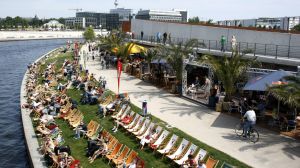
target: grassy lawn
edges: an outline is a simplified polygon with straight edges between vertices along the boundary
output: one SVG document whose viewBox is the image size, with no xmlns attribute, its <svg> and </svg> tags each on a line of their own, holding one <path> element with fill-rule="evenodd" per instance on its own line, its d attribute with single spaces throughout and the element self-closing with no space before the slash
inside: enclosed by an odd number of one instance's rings
<svg viewBox="0 0 300 168">
<path fill-rule="evenodd" d="M 166 158 L 162 158 L 157 152 L 154 152 L 146 147 L 143 151 L 139 149 L 139 141 L 132 135 L 121 129 L 116 133 L 112 133 L 113 121 L 109 116 L 104 118 L 100 118 L 97 114 L 98 109 L 97 105 L 83 105 L 79 104 L 78 108 L 84 115 L 84 120 L 87 125 L 91 120 L 97 121 L 102 127 L 108 131 L 119 140 L 119 142 L 138 152 L 138 156 L 144 160 L 147 168 L 166 168 L 177 167 L 174 162 Z M 89 167 L 99 167 L 101 168 L 112 167 L 106 164 L 109 162 L 104 158 L 100 158 L 96 159 L 94 163 L 90 164 L 87 157 L 85 156 L 87 144 L 87 139 L 81 138 L 77 140 L 72 137 L 74 137 L 74 133 L 73 129 L 69 126 L 67 122 L 61 119 L 56 119 L 56 121 L 63 133 L 63 136 L 65 140 L 65 145 L 69 145 L 71 147 L 72 155 L 76 159 L 80 160 L 81 164 L 84 168 Z M 220 160 L 218 167 L 221 167 L 221 165 L 224 161 L 238 167 L 249 167 L 249 166 L 214 148 L 203 143 L 180 130 L 176 128 L 167 129 L 182 138 L 186 139 L 198 146 L 208 151 L 209 155 L 216 159 Z M 47 63 L 41 66 L 40 72 L 44 72 L 43 71 L 48 63 L 55 62 L 57 71 L 61 66 L 65 59 L 71 59 L 72 53 L 68 53 L 64 54 L 60 54 L 57 56 L 49 59 L 44 62 Z M 82 91 L 75 89 L 69 89 L 66 94 L 79 103 L 81 97 Z M 156 117 L 152 116 L 152 121 L 156 123 L 166 129 L 166 123 Z M 132 104 L 131 103 L 132 110 L 136 112 L 140 112 L 142 110 L 140 108 Z"/>
</svg>

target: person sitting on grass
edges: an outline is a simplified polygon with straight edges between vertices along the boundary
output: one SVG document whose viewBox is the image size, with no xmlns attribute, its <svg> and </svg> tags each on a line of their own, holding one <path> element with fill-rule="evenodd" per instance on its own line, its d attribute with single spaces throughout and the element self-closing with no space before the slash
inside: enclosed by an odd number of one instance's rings
<svg viewBox="0 0 300 168">
<path fill-rule="evenodd" d="M 95 162 L 94 161 L 98 156 L 106 154 L 108 150 L 108 146 L 107 143 L 108 145 L 108 140 L 105 140 L 105 142 L 102 141 L 102 144 L 100 148 L 96 151 L 94 153 L 92 157 L 89 157 L 89 162 L 91 163 Z"/>
<path fill-rule="evenodd" d="M 197 164 L 195 160 L 194 159 L 192 154 L 189 154 L 188 157 L 189 158 L 185 161 L 184 162 L 181 167 L 193 168 L 197 168 Z"/>
</svg>

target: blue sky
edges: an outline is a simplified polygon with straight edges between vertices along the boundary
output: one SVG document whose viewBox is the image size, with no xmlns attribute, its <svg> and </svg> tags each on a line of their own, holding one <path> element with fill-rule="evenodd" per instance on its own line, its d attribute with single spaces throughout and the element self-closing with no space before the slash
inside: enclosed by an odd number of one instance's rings
<svg viewBox="0 0 300 168">
<path fill-rule="evenodd" d="M 163 10 L 178 9 L 187 9 L 189 17 L 198 16 L 202 20 L 213 19 L 214 21 L 228 19 L 244 19 L 262 17 L 294 16 L 300 16 L 300 0 L 225 0 L 119 0 L 119 7 L 131 8 L 135 11 L 142 9 L 159 9 Z M 108 12 L 110 8 L 114 8 L 114 0 L 0 0 L 0 17 L 13 16 L 31 17 L 37 14 L 40 18 L 59 17 L 71 17 L 75 15 L 75 11 L 69 10 L 67 9 L 76 8 L 81 8 L 86 11 Z"/>
</svg>

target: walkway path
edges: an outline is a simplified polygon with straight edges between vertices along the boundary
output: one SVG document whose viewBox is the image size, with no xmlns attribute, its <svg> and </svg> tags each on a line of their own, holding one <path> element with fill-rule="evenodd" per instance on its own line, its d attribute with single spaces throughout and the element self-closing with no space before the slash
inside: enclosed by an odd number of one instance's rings
<svg viewBox="0 0 300 168">
<path fill-rule="evenodd" d="M 137 105 L 141 105 L 143 100 L 148 100 L 148 109 L 153 115 L 167 122 L 171 125 L 178 128 L 205 143 L 232 156 L 249 165 L 260 168 L 286 167 L 293 168 L 299 167 L 300 163 L 300 143 L 292 139 L 271 132 L 262 128 L 258 128 L 261 135 L 261 138 L 259 142 L 255 144 L 239 139 L 241 138 L 236 137 L 233 129 L 235 124 L 238 123 L 238 119 L 232 117 L 224 114 L 212 111 L 205 107 L 198 104 L 176 96 L 154 86 L 122 72 L 121 79 L 121 83 L 120 92 L 128 92 L 132 103 Z M 100 75 L 105 77 L 107 80 L 107 85 L 110 90 L 117 92 L 117 74 L 116 70 L 101 70 L 98 57 L 94 62 L 90 58 L 87 62 L 87 67 L 90 73 L 94 73 L 97 80 Z M 87 47 L 84 45 L 82 49 L 87 51 Z"/>
</svg>

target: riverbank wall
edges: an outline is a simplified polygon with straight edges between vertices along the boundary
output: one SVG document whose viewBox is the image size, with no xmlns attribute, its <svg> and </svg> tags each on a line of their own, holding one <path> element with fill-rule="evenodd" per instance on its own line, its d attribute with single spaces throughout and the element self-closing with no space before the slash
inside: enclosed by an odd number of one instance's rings
<svg viewBox="0 0 300 168">
<path fill-rule="evenodd" d="M 26 83 L 29 78 L 29 71 L 27 70 L 24 75 L 21 86 L 20 91 L 20 96 L 21 116 L 26 146 L 29 159 L 30 166 L 34 168 L 45 168 L 47 167 L 43 156 L 40 152 L 40 148 L 37 137 L 35 133 L 35 132 L 30 115 L 30 111 L 26 108 L 22 108 L 22 105 L 26 103 L 27 96 L 26 87 Z M 36 63 L 43 62 L 46 58 L 57 55 L 57 53 L 61 51 L 62 48 L 57 48 L 43 55 L 34 62 Z"/>
</svg>

